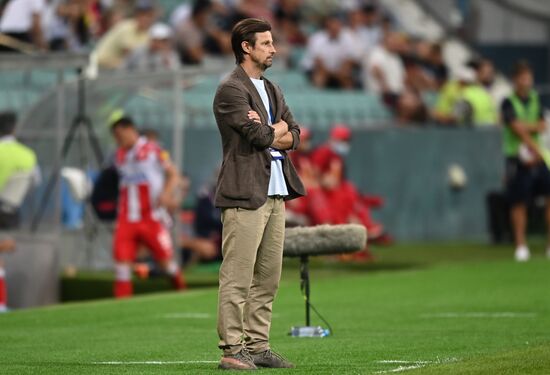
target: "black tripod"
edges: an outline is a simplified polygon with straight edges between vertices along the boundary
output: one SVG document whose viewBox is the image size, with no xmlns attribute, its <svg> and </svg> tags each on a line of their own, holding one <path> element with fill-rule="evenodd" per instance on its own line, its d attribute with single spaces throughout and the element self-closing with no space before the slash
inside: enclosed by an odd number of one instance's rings
<svg viewBox="0 0 550 375">
<path fill-rule="evenodd" d="M 64 139 L 60 155 L 57 164 L 49 177 L 44 194 L 40 202 L 40 205 L 33 218 L 31 228 L 34 233 L 38 228 L 42 220 L 43 216 L 56 184 L 59 178 L 61 167 L 65 161 L 70 150 L 75 137 L 79 131 L 85 132 L 94 154 L 97 164 L 102 165 L 104 158 L 98 139 L 94 131 L 92 123 L 90 119 L 86 114 L 86 89 L 85 85 L 86 81 L 82 68 L 78 68 L 77 73 L 78 77 L 77 82 L 77 112 Z M 85 154 L 85 147 L 80 148 L 81 161 L 84 166 L 87 161 Z"/>
</svg>

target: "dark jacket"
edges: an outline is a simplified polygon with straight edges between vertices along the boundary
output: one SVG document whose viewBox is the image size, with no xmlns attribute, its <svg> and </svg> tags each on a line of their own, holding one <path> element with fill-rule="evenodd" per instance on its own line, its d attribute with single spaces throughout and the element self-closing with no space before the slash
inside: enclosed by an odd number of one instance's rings
<svg viewBox="0 0 550 375">
<path fill-rule="evenodd" d="M 238 65 L 235 69 L 219 86 L 214 99 L 213 108 L 217 124 L 221 135 L 223 150 L 223 162 L 218 178 L 215 200 L 216 206 L 221 208 L 238 207 L 248 209 L 256 209 L 260 207 L 266 202 L 271 170 L 271 155 L 268 149 L 274 140 L 274 129 L 268 125 L 268 115 L 260 97 L 254 85 L 242 67 Z M 299 125 L 295 122 L 279 87 L 262 77 L 266 83 L 266 87 L 274 117 L 273 123 L 277 123 L 282 119 L 288 123 L 289 129 L 293 136 L 292 150 L 298 146 L 300 132 Z M 289 194 L 287 200 L 305 195 L 305 190 L 290 159 L 285 152 L 281 151 L 285 157 L 283 161 L 283 171 Z M 248 110 L 255 110 L 261 118 L 261 124 L 248 119 Z"/>
</svg>

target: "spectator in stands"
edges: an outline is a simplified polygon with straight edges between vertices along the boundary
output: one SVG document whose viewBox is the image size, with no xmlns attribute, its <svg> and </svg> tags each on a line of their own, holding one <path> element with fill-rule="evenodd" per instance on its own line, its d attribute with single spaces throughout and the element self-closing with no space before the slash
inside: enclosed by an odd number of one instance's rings
<svg viewBox="0 0 550 375">
<path fill-rule="evenodd" d="M 34 178 L 36 183 L 39 178 L 39 171 L 37 166 L 35 153 L 29 148 L 17 141 L 14 135 L 17 118 L 14 112 L 2 112 L 0 115 L 0 191 L 2 191 L 12 176 L 21 173 L 28 173 L 30 178 Z M 13 207 L 7 202 L 0 201 L 0 231 L 12 230 L 19 225 L 18 210 L 19 207 Z M 3 263 L 0 257 L 0 313 L 6 311 L 7 299 L 7 290 L 5 282 L 5 272 Z M 16 245 L 14 240 L 8 236 L 3 236 L 0 239 L 0 253 L 6 252 L 14 250 Z"/>
<path fill-rule="evenodd" d="M 148 71 L 159 71 L 178 70 L 180 66 L 179 58 L 173 47 L 172 38 L 172 31 L 169 26 L 161 23 L 157 23 L 151 27 L 149 31 L 150 39 L 147 45 L 136 50 L 125 60 L 125 68 L 129 70 Z"/>
<path fill-rule="evenodd" d="M 401 34 L 392 31 L 385 34 L 383 39 L 383 43 L 373 48 L 371 53 L 365 60 L 364 70 L 363 72 L 364 76 L 363 80 L 365 88 L 376 94 L 387 96 L 400 94 L 404 87 L 405 81 L 405 68 L 399 54 L 404 52 L 406 47 L 406 42 L 405 37 Z"/>
<path fill-rule="evenodd" d="M 530 252 L 525 238 L 527 222 L 527 203 L 538 194 L 546 199 L 546 218 L 548 222 L 548 246 L 545 253 L 550 257 L 550 172 L 547 165 L 548 161 L 540 141 L 540 136 L 546 129 L 546 124 L 544 120 L 540 101 L 537 93 L 533 88 L 533 73 L 528 63 L 524 61 L 519 61 L 514 68 L 512 77 L 515 91 L 503 102 L 501 108 L 502 113 L 504 149 L 506 160 L 506 183 L 507 193 L 511 210 L 511 220 L 516 248 L 514 257 L 518 261 L 527 261 L 530 257 Z"/>
<path fill-rule="evenodd" d="M 432 112 L 432 116 L 438 123 L 446 125 L 452 125 L 457 123 L 463 116 L 461 102 L 464 88 L 466 87 L 475 81 L 475 72 L 471 69 L 467 67 L 461 67 L 456 74 L 456 78 L 447 82 L 442 88 L 438 96 L 436 103 Z"/>
<path fill-rule="evenodd" d="M 410 87 L 406 87 L 398 97 L 395 109 L 397 122 L 401 124 L 412 124 L 423 125 L 429 120 L 428 111 L 419 92 L 414 88 Z"/>
<path fill-rule="evenodd" d="M 426 87 L 423 89 L 432 90 L 439 90 L 448 78 L 448 69 L 443 58 L 442 47 L 441 43 L 433 43 L 426 40 L 417 40 L 413 45 L 413 52 L 418 64 L 425 76 Z"/>
<path fill-rule="evenodd" d="M 43 16 L 45 9 L 45 4 L 44 0 L 10 0 L 6 1 L 2 1 L 0 5 L 0 33 L 5 34 L 0 41 L 0 52 L 14 52 L 28 50 L 33 48 L 41 50 L 45 50 L 47 47 L 42 26 Z"/>
<path fill-rule="evenodd" d="M 181 61 L 186 64 L 201 64 L 207 53 L 220 55 L 225 54 L 231 51 L 230 34 L 218 27 L 210 18 L 213 8 L 211 1 L 208 0 L 204 1 L 196 1 L 193 6 L 191 16 L 176 26 L 176 42 Z"/>
<path fill-rule="evenodd" d="M 153 4 L 148 0 L 138 0 L 135 6 L 135 12 L 133 17 L 119 22 L 110 30 L 108 31 L 98 43 L 95 52 L 97 55 L 98 64 L 100 68 L 111 69 L 116 69 L 122 67 L 127 56 L 137 49 L 146 45 L 149 40 L 149 30 L 156 18 L 156 13 Z"/>
<path fill-rule="evenodd" d="M 497 125 L 498 119 L 497 107 L 490 93 L 487 88 L 486 84 L 490 84 L 493 78 L 494 70 L 491 63 L 487 60 L 475 65 L 476 69 L 476 80 L 463 88 L 462 93 L 462 99 L 459 104 L 462 108 L 457 111 L 461 117 L 459 121 L 464 124 L 477 126 L 484 125 Z"/>
<path fill-rule="evenodd" d="M 382 37 L 382 32 L 379 23 L 379 16 L 377 7 L 373 4 L 368 4 L 361 7 L 357 7 L 351 10 L 348 15 L 349 19 L 350 31 L 355 39 L 356 41 L 357 55 L 360 60 L 365 59 L 370 53 L 374 47 L 381 43 Z"/>
<path fill-rule="evenodd" d="M 293 46 L 304 46 L 307 42 L 307 37 L 302 30 L 301 26 L 303 19 L 301 8 L 301 0 L 280 0 L 275 6 L 275 17 L 278 27 L 274 28 L 281 31 L 281 35 L 285 42 Z"/>
<path fill-rule="evenodd" d="M 99 32 L 99 20 L 101 15 L 95 11 L 97 6 L 97 1 L 81 0 L 52 0 L 47 3 L 46 10 L 44 14 L 44 22 L 45 36 L 50 50 L 55 51 L 67 50 L 72 51 L 79 51 L 86 47 Z"/>
<path fill-rule="evenodd" d="M 355 86 L 353 74 L 357 61 L 357 46 L 355 41 L 349 30 L 344 29 L 341 19 L 337 16 L 333 14 L 328 16 L 324 21 L 324 29 L 313 34 L 309 39 L 306 52 L 302 64 L 314 86 L 321 88 L 334 88 L 353 89 Z"/>
</svg>

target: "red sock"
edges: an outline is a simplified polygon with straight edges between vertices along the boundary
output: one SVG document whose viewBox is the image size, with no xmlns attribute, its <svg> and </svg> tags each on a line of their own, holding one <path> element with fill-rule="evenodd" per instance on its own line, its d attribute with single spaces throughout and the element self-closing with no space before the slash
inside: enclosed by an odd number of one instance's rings
<svg viewBox="0 0 550 375">
<path fill-rule="evenodd" d="M 124 281 L 116 280 L 114 286 L 114 296 L 117 298 L 124 298 L 131 297 L 133 294 L 133 286 L 131 281 Z"/>
<path fill-rule="evenodd" d="M 0 312 L 6 310 L 7 304 L 7 293 L 5 279 L 4 271 L 1 267 L 0 270 Z"/>
<path fill-rule="evenodd" d="M 182 290 L 187 288 L 187 285 L 182 273 L 178 270 L 175 274 L 171 276 L 172 287 L 173 286 L 175 290 Z"/>
</svg>

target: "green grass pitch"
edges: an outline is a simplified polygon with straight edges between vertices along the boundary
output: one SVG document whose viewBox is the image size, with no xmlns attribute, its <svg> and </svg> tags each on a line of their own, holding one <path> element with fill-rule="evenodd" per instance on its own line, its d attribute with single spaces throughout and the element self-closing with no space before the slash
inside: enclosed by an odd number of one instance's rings
<svg viewBox="0 0 550 375">
<path fill-rule="evenodd" d="M 312 302 L 333 326 L 334 336 L 320 339 L 298 339 L 287 336 L 290 326 L 304 324 L 304 307 L 298 284 L 298 271 L 294 262 L 286 262 L 281 288 L 274 307 L 272 346 L 297 364 L 294 370 L 262 370 L 261 373 L 316 374 L 550 374 L 550 261 L 543 257 L 541 244 L 533 260 L 525 264 L 514 264 L 510 248 L 462 244 L 450 245 L 402 245 L 376 251 L 379 261 L 372 265 L 350 265 L 327 260 L 312 262 Z M 216 362 L 220 354 L 216 347 L 216 289 L 207 288 L 181 293 L 161 293 L 120 301 L 106 300 L 11 312 L 0 316 L 0 374 L 219 374 Z M 314 316 L 314 324 L 322 323 Z"/>
</svg>

